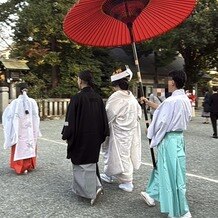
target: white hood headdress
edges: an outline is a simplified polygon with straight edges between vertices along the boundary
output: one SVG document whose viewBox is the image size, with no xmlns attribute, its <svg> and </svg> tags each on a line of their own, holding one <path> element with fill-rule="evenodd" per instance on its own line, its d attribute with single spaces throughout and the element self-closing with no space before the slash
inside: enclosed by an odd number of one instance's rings
<svg viewBox="0 0 218 218">
<path fill-rule="evenodd" d="M 111 76 L 111 82 L 122 79 L 123 78 L 130 76 L 129 77 L 128 81 L 130 81 L 132 79 L 133 73 L 132 72 L 126 64 L 126 70 L 119 73 L 117 73 Z"/>
<path fill-rule="evenodd" d="M 27 114 L 29 114 L 28 102 L 28 98 L 27 93 L 25 88 L 23 91 L 22 89 L 23 97 L 23 103 L 26 115 Z"/>
</svg>

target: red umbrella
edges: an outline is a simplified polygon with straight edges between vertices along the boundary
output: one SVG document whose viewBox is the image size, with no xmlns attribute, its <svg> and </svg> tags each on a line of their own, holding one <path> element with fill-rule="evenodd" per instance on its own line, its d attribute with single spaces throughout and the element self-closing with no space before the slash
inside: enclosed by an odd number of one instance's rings
<svg viewBox="0 0 218 218">
<path fill-rule="evenodd" d="M 137 74 L 141 92 L 141 96 L 144 96 L 140 70 L 136 49 L 135 42 L 139 42 L 147 40 L 160 35 L 174 28 L 185 20 L 191 13 L 195 6 L 196 0 L 81 0 L 76 4 L 74 5 L 65 17 L 63 28 L 66 35 L 73 41 L 79 44 L 91 46 L 106 47 L 111 47 L 132 44 L 133 51 L 136 67 L 137 65 Z M 145 104 L 144 107 L 146 125 L 148 128 L 148 119 Z M 155 161 L 153 149 L 151 149 L 152 160 L 155 168 Z"/>
<path fill-rule="evenodd" d="M 196 0 L 120 0 L 80 0 L 79 3 L 75 4 L 67 14 L 64 21 L 64 31 L 68 37 L 79 44 L 103 47 L 110 47 L 131 44 L 132 41 L 137 42 L 144 41 L 164 33 L 169 30 L 175 27 L 190 15 L 195 5 Z M 132 25 L 133 39 L 131 37 L 129 29 Z"/>
</svg>

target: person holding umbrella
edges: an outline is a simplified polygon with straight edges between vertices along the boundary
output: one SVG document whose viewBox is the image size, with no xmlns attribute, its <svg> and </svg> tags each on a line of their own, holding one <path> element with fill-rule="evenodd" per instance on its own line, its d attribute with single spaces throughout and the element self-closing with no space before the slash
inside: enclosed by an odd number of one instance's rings
<svg viewBox="0 0 218 218">
<path fill-rule="evenodd" d="M 133 189 L 133 169 L 139 169 L 141 162 L 141 131 L 139 122 L 141 118 L 142 113 L 141 108 L 138 102 L 129 89 L 129 82 L 132 77 L 132 71 L 127 67 L 118 69 L 111 77 L 111 81 L 115 91 L 109 98 L 106 104 L 106 108 L 110 130 L 110 137 L 107 139 L 102 147 L 104 155 L 104 173 L 101 174 L 101 179 L 106 182 L 111 183 L 116 178 L 119 182 L 119 188 L 130 193 Z"/>
<path fill-rule="evenodd" d="M 85 198 L 91 199 L 91 205 L 94 205 L 99 196 L 103 191 L 97 163 L 98 163 L 101 145 L 109 134 L 109 130 L 107 117 L 104 104 L 102 99 L 93 89 L 93 78 L 92 73 L 88 70 L 78 73 L 78 85 L 80 92 L 73 96 L 68 107 L 66 117 L 66 121 L 62 131 L 62 139 L 67 141 L 68 146 L 67 149 L 67 158 L 70 159 L 73 165 L 73 181 L 72 190 L 75 194 Z"/>
<path fill-rule="evenodd" d="M 183 131 L 186 130 L 188 123 L 191 119 L 191 113 L 192 111 L 190 102 L 183 88 L 186 81 L 186 75 L 184 71 L 173 71 L 169 73 L 168 88 L 172 95 L 162 102 L 156 109 L 154 113 L 153 119 L 148 129 L 147 136 L 151 141 L 150 147 L 157 147 L 157 157 L 156 168 L 154 168 L 151 175 L 145 192 L 141 192 L 141 195 L 145 201 L 149 206 L 155 206 L 155 200 L 160 202 L 160 209 L 162 213 L 168 213 L 168 217 L 175 217 L 190 218 L 191 216 L 186 198 L 186 160 L 185 147 L 183 135 Z M 155 106 L 153 102 L 152 103 L 146 98 L 143 97 L 140 99 L 150 106 Z"/>
</svg>

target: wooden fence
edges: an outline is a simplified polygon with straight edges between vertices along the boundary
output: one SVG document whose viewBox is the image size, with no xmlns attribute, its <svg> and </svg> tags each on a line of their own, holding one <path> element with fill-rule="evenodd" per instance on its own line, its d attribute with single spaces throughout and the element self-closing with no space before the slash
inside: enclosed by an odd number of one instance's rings
<svg viewBox="0 0 218 218">
<path fill-rule="evenodd" d="M 69 99 L 49 98 L 47 99 L 37 99 L 36 101 L 38 105 L 39 109 L 39 115 L 41 119 L 48 119 L 63 118 L 66 114 L 67 108 L 69 104 L 70 100 L 71 99 Z"/>
<path fill-rule="evenodd" d="M 70 99 L 51 98 L 47 98 L 49 99 L 36 99 L 39 109 L 39 115 L 42 120 L 45 119 L 58 119 L 63 118 L 65 117 L 68 105 L 69 105 Z M 203 97 L 199 97 L 198 100 L 196 109 L 201 109 L 202 107 Z M 103 99 L 104 103 L 106 102 L 106 99 Z M 10 103 L 12 99 L 10 99 L 9 102 Z"/>
</svg>

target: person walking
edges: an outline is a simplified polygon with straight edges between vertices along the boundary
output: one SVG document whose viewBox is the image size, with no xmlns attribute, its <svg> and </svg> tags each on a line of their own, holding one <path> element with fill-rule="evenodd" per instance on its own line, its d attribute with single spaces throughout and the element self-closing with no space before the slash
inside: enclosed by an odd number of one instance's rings
<svg viewBox="0 0 218 218">
<path fill-rule="evenodd" d="M 20 90 L 20 94 L 18 98 L 12 101 L 6 108 L 3 113 L 2 117 L 2 121 L 4 132 L 4 148 L 11 148 L 10 167 L 15 170 L 16 174 L 26 174 L 36 168 L 36 156 L 37 138 L 41 135 L 39 127 L 40 124 L 39 111 L 36 101 L 33 99 L 28 97 L 27 93 L 28 89 L 27 84 L 23 83 L 18 85 Z"/>
<path fill-rule="evenodd" d="M 111 81 L 115 91 L 109 98 L 106 104 L 106 108 L 110 130 L 110 137 L 107 139 L 102 147 L 102 149 L 104 156 L 104 173 L 101 174 L 101 179 L 106 182 L 110 183 L 116 180 L 120 183 L 118 187 L 123 190 L 128 192 L 132 192 L 133 188 L 133 172 L 134 168 L 139 169 L 141 162 L 141 131 L 139 122 L 141 118 L 142 113 L 141 108 L 138 102 L 129 89 L 129 82 L 132 77 L 132 72 L 128 67 L 119 69 L 111 76 Z"/>
<path fill-rule="evenodd" d="M 67 141 L 67 158 L 70 159 L 73 165 L 73 181 L 72 190 L 75 194 L 85 198 L 91 199 L 91 205 L 94 205 L 99 196 L 103 191 L 98 168 L 99 156 L 101 145 L 109 134 L 109 130 L 108 121 L 105 109 L 105 106 L 102 99 L 93 89 L 93 78 L 92 73 L 88 70 L 78 73 L 78 85 L 80 92 L 73 96 L 70 101 L 67 111 L 65 124 L 62 131 L 62 139 Z"/>
<path fill-rule="evenodd" d="M 209 101 L 211 94 L 208 90 L 207 90 L 204 97 L 203 106 L 202 117 L 206 118 L 204 119 L 206 120 L 202 123 L 205 124 L 209 124 L 210 112 L 210 108 Z"/>
<path fill-rule="evenodd" d="M 211 137 L 215 138 L 218 138 L 217 131 L 217 127 L 218 111 L 218 87 L 213 87 L 213 92 L 214 92 L 210 97 L 209 101 L 210 109 L 210 115 L 213 131 L 213 136 Z"/>
<path fill-rule="evenodd" d="M 168 87 L 172 95 L 162 102 L 156 109 L 154 113 L 153 119 L 148 129 L 147 136 L 151 141 L 150 143 L 150 147 L 157 147 L 157 157 L 156 168 L 154 168 L 150 177 L 146 190 L 140 193 L 146 203 L 150 206 L 155 206 L 155 200 L 160 202 L 160 209 L 162 213 L 167 213 L 169 217 L 175 217 L 190 218 L 191 215 L 186 197 L 186 158 L 183 131 L 186 130 L 188 123 L 191 119 L 192 108 L 191 107 L 190 101 L 186 95 L 183 88 L 186 81 L 186 75 L 184 71 L 173 71 L 169 73 Z M 143 97 L 141 100 L 149 104 L 149 100 Z"/>
<path fill-rule="evenodd" d="M 190 101 L 190 103 L 192 107 L 192 117 L 195 117 L 195 111 L 196 99 L 196 95 L 194 94 L 195 92 L 195 90 L 186 90 L 186 94 Z"/>
<path fill-rule="evenodd" d="M 156 94 L 152 93 L 149 95 L 149 100 L 150 102 L 154 102 L 155 104 L 159 105 L 165 100 L 165 96 L 163 96 L 160 88 L 157 88 L 156 90 Z M 155 109 L 155 108 L 150 107 L 150 119 L 152 120 Z"/>
</svg>

